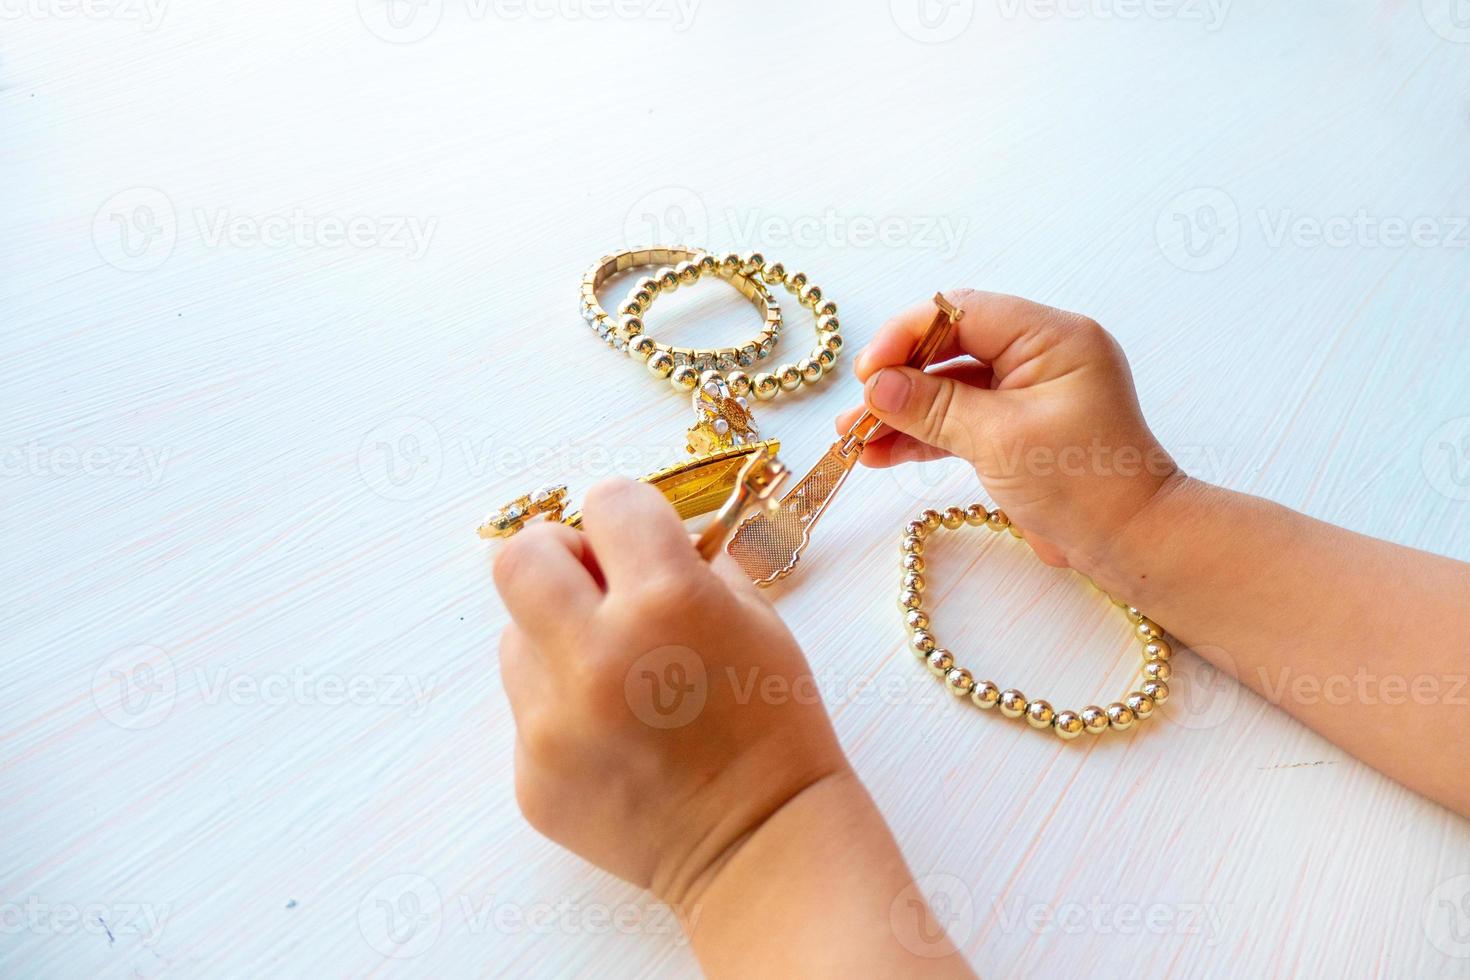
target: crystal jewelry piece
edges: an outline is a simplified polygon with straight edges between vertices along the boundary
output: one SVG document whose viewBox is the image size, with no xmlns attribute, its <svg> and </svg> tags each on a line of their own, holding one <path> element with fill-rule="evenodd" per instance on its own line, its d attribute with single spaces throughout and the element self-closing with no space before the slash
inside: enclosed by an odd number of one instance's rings
<svg viewBox="0 0 1470 980">
<path fill-rule="evenodd" d="M 734 489 L 711 523 L 705 528 L 696 544 L 697 551 L 707 561 L 713 558 L 744 513 L 754 506 L 769 507 L 774 504 L 776 491 L 790 473 L 773 452 L 761 448 L 750 457 L 741 470 Z"/>
<path fill-rule="evenodd" d="M 780 451 L 778 440 L 764 440 L 697 456 L 638 478 L 658 489 L 671 503 L 682 520 L 711 513 L 724 504 L 737 484 L 742 468 L 751 457 L 763 451 L 773 455 Z M 508 521 L 505 517 L 530 496 L 517 499 L 477 528 L 480 538 L 509 537 L 523 528 L 526 517 L 537 516 L 523 511 Z M 578 511 L 562 516 L 561 512 L 547 512 L 546 516 L 575 528 L 581 527 L 582 514 Z"/>
<path fill-rule="evenodd" d="M 717 371 L 708 371 L 692 398 L 696 423 L 688 429 L 689 449 L 694 457 L 639 478 L 659 489 L 675 508 L 681 519 L 705 515 L 726 505 L 744 480 L 761 476 L 777 484 L 776 474 L 785 477 L 786 469 L 775 458 L 781 446 L 778 440 L 758 441 L 755 421 L 745 398 L 733 395 Z M 518 498 L 493 515 L 477 529 L 481 538 L 508 537 L 520 531 L 531 518 L 541 516 L 580 528 L 581 512 L 566 514 L 567 487 L 555 485 Z M 772 466 L 759 470 L 755 476 L 743 473 L 747 466 L 755 458 L 767 458 Z M 768 492 L 759 497 L 765 501 Z"/>
<path fill-rule="evenodd" d="M 528 519 L 544 514 L 549 520 L 561 520 L 567 501 L 567 487 L 562 484 L 540 488 L 532 493 L 519 497 L 502 508 L 479 528 L 480 537 L 508 537 L 520 531 Z"/>
<path fill-rule="evenodd" d="M 864 412 L 850 428 L 780 502 L 774 510 L 756 514 L 745 521 L 730 540 L 727 550 L 752 580 L 762 586 L 768 586 L 792 571 L 809 541 L 812 529 L 844 482 L 866 445 L 880 427 L 880 421 L 869 412 Z M 909 367 L 921 370 L 928 366 L 962 313 L 939 293 L 934 298 L 938 311 L 906 362 Z"/>
<path fill-rule="evenodd" d="M 922 602 L 927 584 L 923 554 L 927 536 L 938 528 L 987 527 L 993 531 L 1009 530 L 1016 538 L 1024 536 L 1000 510 L 992 511 L 977 503 L 965 508 L 951 507 L 942 512 L 930 509 L 905 526 L 901 546 L 901 577 L 899 603 L 909 636 L 907 646 L 958 697 L 968 696 L 974 705 L 986 710 L 997 707 L 1006 718 L 1024 718 L 1031 727 L 1051 730 L 1066 742 L 1082 734 L 1129 730 L 1135 722 L 1148 719 L 1169 696 L 1171 645 L 1165 640 L 1163 629 L 1135 608 L 1108 596 L 1114 604 L 1122 607 L 1142 645 L 1142 674 L 1145 679 L 1138 689 L 1104 708 L 1092 705 L 1077 711 L 1057 711 L 1045 700 L 1029 699 L 1014 687 L 1003 691 L 992 681 L 977 681 L 969 670 L 956 664 L 953 654 L 938 645 Z"/>
<path fill-rule="evenodd" d="M 706 371 L 692 395 L 692 403 L 697 421 L 687 431 L 687 448 L 689 452 L 697 454 L 730 448 L 755 440 L 758 431 L 746 398 L 732 394 L 725 379 L 716 371 Z"/>
</svg>

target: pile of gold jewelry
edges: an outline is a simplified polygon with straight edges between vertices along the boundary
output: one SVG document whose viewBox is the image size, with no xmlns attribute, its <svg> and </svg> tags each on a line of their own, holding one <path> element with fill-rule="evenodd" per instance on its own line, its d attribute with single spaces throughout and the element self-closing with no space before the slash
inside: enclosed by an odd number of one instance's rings
<svg viewBox="0 0 1470 980">
<path fill-rule="evenodd" d="M 803 272 L 790 272 L 756 252 L 719 255 L 677 245 L 624 251 L 603 256 L 582 277 L 580 315 L 606 345 L 644 364 L 651 375 L 690 395 L 695 419 L 684 440 L 691 457 L 640 479 L 660 489 L 683 519 L 716 513 L 697 543 L 707 560 L 723 545 L 756 585 L 768 586 L 793 571 L 813 529 L 881 424 L 866 411 L 783 498 L 774 495 L 790 473 L 777 457 L 779 441 L 760 439 L 748 397 L 766 400 L 819 382 L 835 362 L 843 346 L 836 306 Z M 1002 513 L 977 505 L 927 511 L 904 528 L 901 605 L 912 649 L 956 696 L 968 696 L 974 704 L 1052 731 L 1066 741 L 1086 732 L 1121 731 L 1146 718 L 1168 697 L 1170 647 L 1156 624 L 1131 607 L 1124 607 L 1143 645 L 1143 685 L 1116 704 L 1057 712 L 1047 703 L 975 678 L 936 642 L 923 607 L 925 538 L 935 529 L 983 526 L 1021 536 Z M 725 279 L 755 305 L 763 320 L 758 336 L 742 343 L 718 348 L 679 347 L 660 342 L 647 331 L 644 319 L 657 296 L 696 282 L 707 275 Z M 580 527 L 581 512 L 568 513 L 567 487 L 548 486 L 508 503 L 478 528 L 481 537 L 510 537 L 536 516 Z M 817 342 L 806 356 L 771 370 L 760 370 L 772 356 L 783 328 L 782 312 L 769 287 L 780 285 L 814 315 Z M 936 293 L 936 314 L 905 364 L 921 370 L 928 366 L 963 313 Z M 614 317 L 600 305 L 596 292 L 612 277 L 646 266 L 654 271 L 636 281 Z"/>
</svg>

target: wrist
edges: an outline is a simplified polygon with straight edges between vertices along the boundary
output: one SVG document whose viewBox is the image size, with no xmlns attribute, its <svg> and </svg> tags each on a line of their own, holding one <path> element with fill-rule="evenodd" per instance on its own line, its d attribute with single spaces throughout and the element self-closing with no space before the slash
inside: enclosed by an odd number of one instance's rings
<svg viewBox="0 0 1470 980">
<path fill-rule="evenodd" d="M 690 931 L 702 916 L 707 897 L 713 895 L 717 897 L 737 887 L 731 882 L 748 872 L 747 861 L 739 860 L 747 852 L 766 849 L 774 838 L 791 837 L 811 814 L 835 809 L 836 801 L 849 793 L 853 785 L 861 792 L 861 786 L 851 768 L 844 767 L 819 773 L 798 786 L 786 797 L 765 808 L 765 812 L 745 829 L 731 838 L 718 852 L 708 856 L 697 871 L 687 874 L 682 885 L 664 896 Z"/>
<path fill-rule="evenodd" d="M 890 832 L 865 788 L 848 767 L 811 782 L 737 845 L 676 908 L 705 974 L 711 977 L 899 975 L 971 976 L 968 967 L 943 935 L 943 924 L 928 920 L 940 937 L 919 953 L 906 946 L 892 918 L 894 903 L 916 889 L 913 879 Z"/>
<path fill-rule="evenodd" d="M 1181 539 L 1180 531 L 1190 524 L 1189 514 L 1197 510 L 1210 485 L 1177 471 L 1160 482 L 1153 492 L 1112 534 L 1074 564 L 1075 568 L 1085 574 L 1100 588 L 1130 605 L 1152 608 L 1161 585 L 1149 573 L 1158 566 L 1162 549 L 1177 547 Z"/>
</svg>

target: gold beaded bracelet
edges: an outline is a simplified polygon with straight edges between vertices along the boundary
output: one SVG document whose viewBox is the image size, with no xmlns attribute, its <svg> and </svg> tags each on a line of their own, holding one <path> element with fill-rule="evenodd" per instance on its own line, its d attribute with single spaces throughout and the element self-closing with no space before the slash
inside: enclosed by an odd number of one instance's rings
<svg viewBox="0 0 1470 980">
<path fill-rule="evenodd" d="M 758 276 L 770 285 L 781 285 L 796 296 L 801 304 L 811 309 L 816 320 L 817 346 L 797 363 L 784 364 L 775 371 L 757 373 L 753 379 L 740 369 L 726 373 L 726 383 L 739 396 L 751 392 L 764 401 L 783 391 L 793 391 L 803 384 L 815 385 L 835 362 L 842 345 L 836 303 L 824 298 L 821 290 L 802 272 L 788 273 L 780 263 L 767 264 L 762 253 L 752 252 L 744 256 L 729 253 L 714 266 L 710 261 L 714 256 L 701 256 L 695 263 L 680 263 L 676 270 L 679 283 L 695 282 L 707 272 L 719 269 L 725 273 L 734 270 L 748 276 Z M 668 350 L 635 342 L 629 349 L 630 356 L 637 357 L 647 349 L 646 366 L 655 376 L 666 377 L 677 390 L 691 389 L 699 378 L 698 364 L 692 366 L 679 349 Z"/>
<path fill-rule="evenodd" d="M 737 365 L 748 367 L 770 355 L 779 336 L 782 318 L 780 307 L 758 276 L 745 274 L 738 266 L 727 269 L 712 255 L 678 246 L 624 251 L 602 257 L 583 275 L 580 301 L 582 317 L 607 345 L 621 351 L 628 351 L 629 344 L 645 333 L 641 315 L 658 292 L 677 289 L 679 285 L 694 282 L 705 270 L 721 275 L 757 307 L 763 318 L 762 330 L 754 340 L 728 348 L 676 348 L 653 341 L 651 351 L 679 352 L 681 363 L 693 364 L 697 370 L 733 370 Z M 639 280 L 619 308 L 616 321 L 600 304 L 595 293 L 612 276 L 641 266 L 660 266 L 653 275 Z"/>
<path fill-rule="evenodd" d="M 1109 596 L 1110 600 L 1124 609 L 1142 646 L 1144 684 L 1107 708 L 1091 705 L 1079 711 L 1064 710 L 1057 713 L 1045 699 L 1028 700 L 1017 688 L 1002 690 L 991 681 L 976 681 L 970 671 L 957 665 L 952 654 L 938 645 L 930 626 L 930 617 L 922 608 L 925 586 L 923 553 L 927 536 L 934 530 L 984 526 L 994 531 L 1009 530 L 1016 538 L 1024 537 L 1001 510 L 991 511 L 978 503 L 965 508 L 951 507 L 942 513 L 930 508 L 905 526 L 901 547 L 902 585 L 899 602 L 909 634 L 909 647 L 957 698 L 967 696 L 981 709 L 999 708 L 1001 714 L 1010 718 L 1024 717 L 1032 728 L 1053 730 L 1062 740 L 1072 740 L 1084 732 L 1099 734 L 1105 730 L 1124 731 L 1153 715 L 1156 706 L 1167 701 L 1172 647 L 1164 638 L 1162 629 L 1138 610 Z"/>
<path fill-rule="evenodd" d="M 843 345 L 835 302 L 825 299 L 821 291 L 803 272 L 787 272 L 781 262 L 768 264 L 761 253 L 714 255 L 681 247 L 668 247 L 624 252 L 604 257 L 582 278 L 582 314 L 610 346 L 625 350 L 634 360 L 642 360 L 653 376 L 667 379 L 676 390 L 687 391 L 696 387 L 704 370 L 720 370 L 732 392 L 740 397 L 753 392 L 761 400 L 819 381 L 834 363 Z M 726 278 L 765 312 L 766 324 L 757 340 L 739 347 L 708 349 L 675 347 L 660 343 L 647 334 L 641 318 L 657 295 L 697 281 L 708 273 Z M 771 372 L 759 372 L 752 378 L 745 370 L 771 354 L 780 335 L 781 311 L 766 285 L 782 285 L 814 313 L 818 343 L 808 356 Z M 621 319 L 617 328 L 596 300 L 596 289 L 613 274 L 643 264 L 676 263 L 638 281 L 619 310 Z"/>
</svg>

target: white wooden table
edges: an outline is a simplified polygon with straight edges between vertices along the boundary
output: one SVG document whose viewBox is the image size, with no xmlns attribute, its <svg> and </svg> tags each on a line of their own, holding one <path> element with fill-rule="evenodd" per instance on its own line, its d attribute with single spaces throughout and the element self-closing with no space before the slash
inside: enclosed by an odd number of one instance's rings
<svg viewBox="0 0 1470 980">
<path fill-rule="evenodd" d="M 1405 544 L 1470 559 L 1470 14 L 1461 0 L 1320 3 L 1018 0 L 780 5 L 424 0 L 415 5 L 19 0 L 0 9 L 4 480 L 4 708 L 0 712 L 0 973 L 10 976 L 688 975 L 695 962 L 656 903 L 540 839 L 519 817 L 511 792 L 511 733 L 494 650 L 504 619 L 474 527 L 491 508 L 538 483 L 644 472 L 678 458 L 688 404 L 591 340 L 576 315 L 576 279 L 597 254 L 655 238 L 761 251 L 809 273 L 841 303 L 851 356 L 888 313 L 939 288 L 969 283 L 1093 314 L 1128 348 L 1148 418 L 1194 473 Z M 1185 653 L 1164 719 L 1136 735 L 1067 747 L 949 700 L 904 652 L 894 598 L 897 527 L 918 508 L 974 495 L 963 472 L 939 465 L 895 473 L 860 472 L 825 522 L 807 568 L 774 598 L 806 646 L 846 747 L 976 966 L 986 975 L 1470 977 L 1470 825 L 1374 773 Z M 934 558 L 947 590 L 938 625 L 995 675 L 1075 705 L 1117 696 L 1134 664 L 1121 623 L 1091 591 L 998 538 L 983 558 L 959 544 Z M 757 411 L 799 469 L 831 439 L 833 415 L 860 397 L 846 360 L 837 382 Z M 656 309 L 658 328 L 694 342 L 738 335 L 752 320 L 739 299 L 713 284 Z"/>
</svg>

